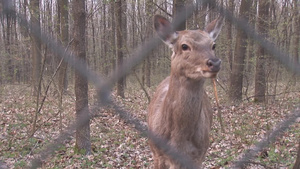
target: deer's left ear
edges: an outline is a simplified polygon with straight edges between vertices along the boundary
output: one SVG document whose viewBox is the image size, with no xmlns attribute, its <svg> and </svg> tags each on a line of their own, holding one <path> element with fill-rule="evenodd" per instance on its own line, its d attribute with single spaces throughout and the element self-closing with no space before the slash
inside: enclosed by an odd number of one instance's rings
<svg viewBox="0 0 300 169">
<path fill-rule="evenodd" d="M 214 41 L 216 40 L 222 28 L 224 22 L 224 18 L 223 16 L 219 16 L 218 18 L 214 20 L 205 27 L 205 30 L 210 36 Z"/>
<path fill-rule="evenodd" d="M 159 15 L 155 15 L 154 18 L 154 27 L 159 36 L 163 41 L 164 42 L 171 48 L 173 48 L 173 46 L 176 41 L 178 37 L 178 33 L 175 31 L 174 30 L 170 21 L 169 21 L 165 18 L 164 17 Z"/>
</svg>

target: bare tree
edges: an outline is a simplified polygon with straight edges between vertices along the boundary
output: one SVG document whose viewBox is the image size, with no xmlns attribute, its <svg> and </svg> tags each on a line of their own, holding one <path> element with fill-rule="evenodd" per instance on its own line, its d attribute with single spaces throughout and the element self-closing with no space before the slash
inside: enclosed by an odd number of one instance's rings
<svg viewBox="0 0 300 169">
<path fill-rule="evenodd" d="M 232 49 L 233 51 L 232 41 L 233 37 L 232 39 L 232 24 L 233 23 L 229 22 L 225 25 L 227 25 L 227 32 L 226 36 L 227 40 L 227 47 L 226 56 L 228 60 L 230 71 L 232 71 L 232 64 L 233 56 L 232 56 L 233 54 Z M 233 12 L 231 13 L 233 14 L 235 6 L 234 4 L 234 0 L 229 0 L 227 6 L 228 6 L 228 10 Z"/>
<path fill-rule="evenodd" d="M 234 102 L 238 101 L 238 102 L 242 100 L 243 79 L 243 73 L 245 65 L 244 66 L 246 54 L 247 35 L 243 30 L 239 29 L 238 28 L 237 32 L 235 48 L 234 56 L 232 66 L 232 71 L 230 75 L 229 99 L 229 101 Z M 241 3 L 239 16 L 247 21 L 249 17 L 248 14 L 249 11 L 251 6 L 251 1 L 249 0 L 242 0 Z"/>
<path fill-rule="evenodd" d="M 151 67 L 152 67 L 151 63 L 151 59 L 153 56 L 153 52 L 145 59 L 144 63 L 145 65 L 144 72 L 145 70 L 144 74 L 145 78 L 146 86 L 149 87 L 151 86 Z M 151 25 L 151 21 L 153 21 L 149 18 L 151 18 L 153 14 L 152 11 L 152 4 L 153 4 L 152 0 L 148 0 L 150 1 L 147 1 L 145 5 L 146 5 L 146 17 L 148 21 L 146 23 L 147 25 Z M 149 37 L 151 37 L 153 33 L 153 31 L 152 27 L 146 26 L 145 25 L 146 31 L 145 40 L 149 39 Z"/>
<path fill-rule="evenodd" d="M 58 3 L 60 7 L 59 9 L 60 17 L 60 33 L 61 41 L 64 46 L 67 47 L 69 40 L 69 25 L 68 8 L 68 0 L 58 0 Z M 59 70 L 58 77 L 59 75 L 59 87 L 60 93 L 63 93 L 67 86 L 67 64 L 66 62 L 62 62 L 61 67 Z"/>
<path fill-rule="evenodd" d="M 5 45 L 5 50 L 7 58 L 5 58 L 6 64 L 5 68 L 6 66 L 5 78 L 8 83 L 11 83 L 13 80 L 13 74 L 14 70 L 13 65 L 12 49 L 11 49 L 13 45 L 12 45 L 13 25 L 13 20 L 12 13 L 9 12 L 5 14 L 6 26 L 6 33 L 3 33 Z M 5 6 L 10 6 L 8 7 L 12 8 L 14 7 L 14 3 L 12 2 L 5 1 L 3 2 Z"/>
<path fill-rule="evenodd" d="M 258 102 L 263 102 L 265 101 L 266 83 L 265 73 L 266 61 L 266 54 L 265 49 L 261 46 L 259 46 L 258 49 L 256 61 L 256 65 L 255 82 L 255 95 L 254 100 Z M 261 0 L 259 1 L 258 18 L 258 32 L 264 36 L 268 35 L 267 34 L 268 24 L 269 18 L 268 20 L 269 14 L 268 14 L 270 3 L 269 5 L 269 0 Z"/>
<path fill-rule="evenodd" d="M 22 65 L 20 70 L 21 72 L 21 79 L 25 82 L 27 83 L 31 77 L 30 74 L 31 74 L 30 72 L 31 70 L 29 64 L 30 66 L 30 47 L 29 49 L 30 44 L 28 43 L 24 43 L 24 46 L 27 46 L 19 53 L 22 53 Z M 23 3 L 20 3 L 20 13 L 26 18 L 27 18 L 28 10 L 28 0 L 24 0 Z M 29 33 L 27 29 L 23 27 L 21 27 L 20 34 L 21 32 L 22 41 L 23 41 L 27 42 L 29 38 Z"/>
<path fill-rule="evenodd" d="M 40 4 L 39 0 L 31 0 L 30 3 L 31 18 L 31 22 L 35 27 L 36 28 L 34 31 L 35 36 L 31 36 L 31 45 L 32 65 L 33 69 L 32 70 L 32 75 L 33 91 L 34 95 L 38 95 L 41 86 L 39 81 L 41 70 L 41 62 L 42 58 L 41 53 L 41 43 L 39 37 L 40 33 L 41 35 L 40 20 Z"/>
<path fill-rule="evenodd" d="M 122 2 L 125 2 L 121 0 L 117 0 L 116 2 L 115 0 L 115 6 L 116 28 L 116 41 L 117 67 L 119 67 L 123 64 L 124 54 L 123 49 L 124 51 L 124 44 L 122 35 L 123 31 L 123 29 L 126 29 L 126 27 L 124 28 L 122 24 L 122 19 L 124 19 L 122 16 Z M 123 98 L 125 97 L 124 93 L 125 83 L 125 77 L 122 77 L 117 83 L 117 95 L 122 97 Z"/>
<path fill-rule="evenodd" d="M 85 0 L 73 0 L 72 5 L 72 12 L 74 21 L 73 30 L 73 46 L 74 54 L 78 57 L 81 62 L 86 64 L 86 46 L 85 42 L 86 24 Z M 89 116 L 88 97 L 88 82 L 86 77 L 81 74 L 77 71 L 75 71 L 75 94 L 76 100 L 75 104 L 76 110 L 76 120 L 79 122 L 81 118 L 85 116 Z M 79 126 L 76 130 L 76 139 L 75 150 L 81 153 L 88 154 L 91 152 L 90 133 L 90 120 L 86 124 Z"/>
<path fill-rule="evenodd" d="M 115 69 L 116 65 L 115 59 L 116 51 L 116 40 L 115 35 L 116 37 L 116 30 L 115 32 L 116 27 L 115 20 L 115 3 L 114 1 L 110 1 L 110 16 L 111 16 L 109 24 L 110 36 L 109 35 L 110 43 L 110 51 L 109 49 L 110 56 L 109 61 L 110 59 L 110 67 L 109 65 L 106 69 L 107 73 L 110 69 L 110 71 Z"/>
<path fill-rule="evenodd" d="M 299 0 L 293 0 L 293 4 L 294 8 L 293 6 L 294 16 L 294 24 L 293 22 L 294 31 L 293 31 L 294 33 L 293 38 L 294 36 L 293 50 L 294 60 L 297 64 L 298 63 L 300 59 L 299 58 L 299 47 L 300 41 L 299 43 L 300 39 L 300 15 L 299 11 L 300 9 L 300 5 Z"/>
<path fill-rule="evenodd" d="M 36 130 L 36 128 L 38 115 L 39 103 L 41 91 L 41 83 L 42 77 L 41 70 L 41 62 L 42 58 L 41 53 L 41 42 L 40 37 L 41 33 L 40 22 L 40 9 L 39 0 L 32 0 L 30 1 L 31 19 L 31 23 L 35 28 L 35 30 L 30 30 L 31 32 L 31 45 L 32 65 L 32 75 L 33 89 L 33 93 L 36 97 L 36 109 L 33 121 L 32 132 L 31 130 L 31 135 L 32 137 Z"/>
<path fill-rule="evenodd" d="M 58 1 L 58 5 L 59 21 L 60 31 L 59 35 L 60 33 L 61 42 L 66 48 L 69 40 L 69 34 L 68 7 L 68 0 L 60 0 Z M 59 99 L 59 103 L 58 103 L 60 118 L 60 128 L 62 131 L 62 117 L 63 105 L 62 107 L 63 100 L 63 96 L 64 92 L 67 88 L 67 64 L 66 62 L 62 62 L 60 67 L 58 71 L 58 79 Z"/>
</svg>

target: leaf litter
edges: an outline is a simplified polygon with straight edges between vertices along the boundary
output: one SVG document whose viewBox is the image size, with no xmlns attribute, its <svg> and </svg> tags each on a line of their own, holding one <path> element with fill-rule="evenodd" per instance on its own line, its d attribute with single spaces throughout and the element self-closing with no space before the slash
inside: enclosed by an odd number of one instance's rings
<svg viewBox="0 0 300 169">
<path fill-rule="evenodd" d="M 65 141 L 56 152 L 43 162 L 42 168 L 151 168 L 153 161 L 150 149 L 148 145 L 147 138 L 142 137 L 133 127 L 122 119 L 111 109 L 102 109 L 91 122 L 91 132 L 92 154 L 86 156 L 74 153 L 75 137 L 75 132 L 72 138 Z M 1 127 L 0 144 L 0 168 L 23 168 L 30 165 L 32 159 L 36 158 L 39 154 L 42 148 L 51 142 L 59 135 L 60 131 L 59 123 L 60 117 L 57 113 L 58 109 L 57 96 L 50 93 L 38 118 L 38 130 L 32 138 L 28 137 L 31 130 L 32 118 L 35 112 L 35 100 L 30 94 L 30 88 L 27 86 L 15 85 L 9 85 L 2 88 L 5 94 L 1 96 L 0 109 L 0 123 Z M 266 104 L 260 104 L 246 101 L 239 105 L 232 106 L 232 105 L 221 104 L 221 112 L 226 133 L 222 133 L 215 112 L 214 121 L 211 134 L 211 145 L 208 151 L 206 159 L 203 165 L 206 168 L 228 168 L 236 160 L 238 160 L 239 155 L 270 132 L 276 124 L 284 119 L 299 104 L 300 92 L 295 92 L 283 97 L 279 97 L 275 102 Z M 291 168 L 295 161 L 297 153 L 297 147 L 300 136 L 300 126 L 298 121 L 273 144 L 267 147 L 257 155 L 255 160 L 248 165 L 248 168 Z M 111 95 L 121 107 L 139 119 L 146 125 L 147 108 L 148 102 L 146 97 L 142 90 L 128 90 L 125 100 L 115 96 L 115 92 Z M 64 97 L 62 119 L 63 128 L 65 128 L 74 120 L 75 108 L 74 95 L 72 95 L 72 87 Z M 90 89 L 89 93 L 91 104 L 95 99 L 95 89 Z M 214 98 L 211 94 L 210 96 L 215 110 L 217 110 Z M 221 99 L 227 97 L 220 95 Z M 154 92 L 149 89 L 149 94 Z"/>
</svg>

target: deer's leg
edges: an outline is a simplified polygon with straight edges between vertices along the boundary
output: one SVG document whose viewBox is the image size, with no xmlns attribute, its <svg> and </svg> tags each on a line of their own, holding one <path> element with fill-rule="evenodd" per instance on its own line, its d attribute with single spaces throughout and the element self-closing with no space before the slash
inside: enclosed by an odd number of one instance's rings
<svg viewBox="0 0 300 169">
<path fill-rule="evenodd" d="M 154 154 L 154 169 L 167 169 L 168 168 L 166 164 L 166 160 L 165 157 L 161 156 L 155 156 Z"/>
<path fill-rule="evenodd" d="M 166 162 L 165 157 L 161 156 L 159 156 L 158 159 L 157 169 L 164 169 L 169 168 L 166 166 Z"/>
<path fill-rule="evenodd" d="M 168 167 L 166 165 L 166 159 L 160 150 L 156 147 L 154 146 L 156 145 L 151 144 L 151 141 L 150 143 L 150 147 L 153 154 L 154 162 L 154 169 L 167 169 Z"/>
</svg>

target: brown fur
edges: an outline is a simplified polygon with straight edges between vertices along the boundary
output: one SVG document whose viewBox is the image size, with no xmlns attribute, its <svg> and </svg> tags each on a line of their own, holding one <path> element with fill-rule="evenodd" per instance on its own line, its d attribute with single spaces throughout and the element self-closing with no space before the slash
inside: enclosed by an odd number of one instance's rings
<svg viewBox="0 0 300 169">
<path fill-rule="evenodd" d="M 166 41 L 173 42 L 172 46 L 173 52 L 171 63 L 171 75 L 161 82 L 154 95 L 148 109 L 148 124 L 149 130 L 157 136 L 161 137 L 167 140 L 169 145 L 176 148 L 180 152 L 188 156 L 200 167 L 205 157 L 206 152 L 209 146 L 209 135 L 212 123 L 212 117 L 213 113 L 209 101 L 208 97 L 204 90 L 204 86 L 205 78 L 215 77 L 219 69 L 212 71 L 212 67 L 208 66 L 207 60 L 212 59 L 216 59 L 212 46 L 214 42 L 207 32 L 198 30 L 188 30 L 184 31 L 176 32 L 178 36 L 174 39 L 162 39 Z M 154 168 L 158 169 L 171 168 L 183 168 L 177 162 L 172 160 L 160 150 L 156 146 L 150 139 L 149 143 L 154 156 Z M 189 50 L 182 50 L 182 44 L 189 45 Z M 164 37 L 171 37 L 171 35 L 164 35 Z M 162 18 L 164 25 L 166 21 Z"/>
</svg>

